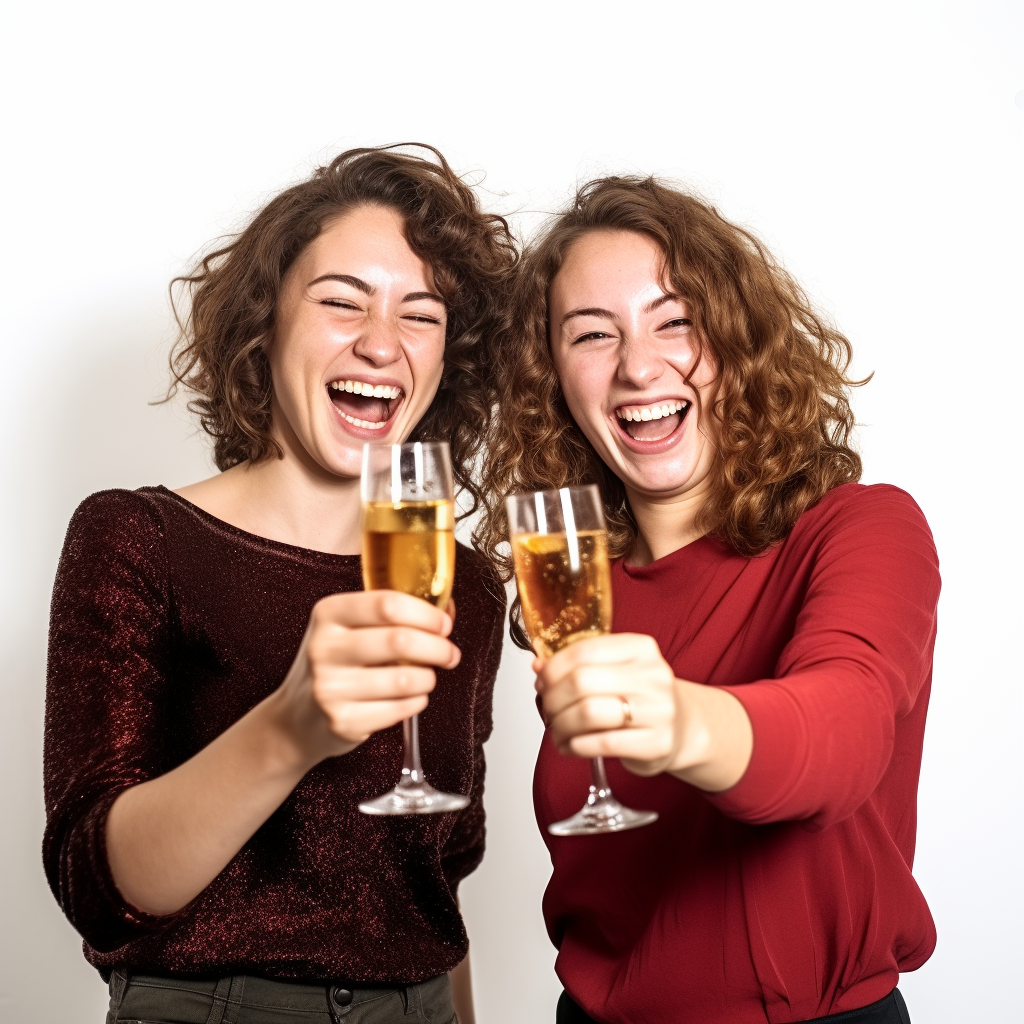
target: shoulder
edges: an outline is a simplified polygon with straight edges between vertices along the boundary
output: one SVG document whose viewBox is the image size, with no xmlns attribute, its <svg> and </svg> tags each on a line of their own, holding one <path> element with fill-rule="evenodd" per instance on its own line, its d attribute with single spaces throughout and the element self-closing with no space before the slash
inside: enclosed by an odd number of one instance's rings
<svg viewBox="0 0 1024 1024">
<path fill-rule="evenodd" d="M 816 505 L 801 516 L 785 544 L 795 555 L 803 552 L 827 563 L 852 560 L 863 565 L 872 564 L 881 569 L 887 566 L 893 572 L 912 565 L 924 576 L 937 578 L 939 565 L 934 540 L 922 510 L 908 493 L 892 485 L 844 484 L 831 491 Z"/>
<path fill-rule="evenodd" d="M 922 532 L 931 538 L 931 534 L 923 512 L 911 496 L 900 488 L 886 484 L 867 485 L 848 483 L 835 488 L 824 496 L 819 502 L 800 517 L 793 532 L 811 534 L 853 530 L 863 532 L 909 529 Z"/>
<path fill-rule="evenodd" d="M 158 488 L 144 488 L 137 490 L 113 489 L 96 492 L 82 501 L 73 514 L 67 531 L 62 559 L 65 567 L 74 562 L 105 563 L 126 561 L 137 564 L 163 562 L 165 558 L 166 519 L 169 501 L 165 492 Z"/>
<path fill-rule="evenodd" d="M 142 488 L 138 490 L 110 489 L 93 493 L 81 502 L 72 516 L 71 527 L 96 532 L 124 531 L 134 528 L 145 530 L 162 530 L 163 518 L 158 498 L 160 491 L 155 488 Z"/>
<path fill-rule="evenodd" d="M 95 492 L 81 501 L 74 514 L 73 521 L 117 524 L 134 520 L 147 520 L 155 523 L 162 520 L 161 512 L 166 503 L 164 489 L 156 487 L 144 487 L 136 490 L 115 488 Z"/>
</svg>

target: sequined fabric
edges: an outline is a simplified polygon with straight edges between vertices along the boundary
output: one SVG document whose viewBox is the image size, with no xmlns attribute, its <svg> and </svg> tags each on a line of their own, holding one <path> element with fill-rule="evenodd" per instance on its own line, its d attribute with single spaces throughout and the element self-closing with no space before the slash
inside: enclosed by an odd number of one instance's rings
<svg viewBox="0 0 1024 1024">
<path fill-rule="evenodd" d="M 393 786 L 403 762 L 400 725 L 377 734 L 355 751 L 317 765 L 199 898 L 176 915 L 154 918 L 124 903 L 111 878 L 104 845 L 106 813 L 121 790 L 174 769 L 278 687 L 292 662 L 314 602 L 331 593 L 362 589 L 359 558 L 322 553 L 259 538 L 219 521 L 164 488 L 100 492 L 83 501 L 72 519 L 57 574 L 51 611 L 44 768 L 47 821 L 43 852 L 48 881 L 64 913 L 83 936 L 85 955 L 105 976 L 113 969 L 210 975 L 247 972 L 271 977 L 412 983 L 446 972 L 463 960 L 468 944 L 455 897 L 458 882 L 478 865 L 484 849 L 484 742 L 490 733 L 492 693 L 501 646 L 504 604 L 479 555 L 459 546 L 454 597 L 458 613 L 453 638 L 464 654 L 456 670 L 441 672 L 420 726 L 423 767 L 440 789 L 471 794 L 471 805 L 457 814 L 387 818 L 361 815 L 356 804 Z"/>
</svg>

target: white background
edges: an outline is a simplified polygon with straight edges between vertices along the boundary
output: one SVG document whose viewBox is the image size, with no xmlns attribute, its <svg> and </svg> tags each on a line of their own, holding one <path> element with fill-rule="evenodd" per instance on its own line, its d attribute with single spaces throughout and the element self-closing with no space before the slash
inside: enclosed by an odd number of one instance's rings
<svg viewBox="0 0 1024 1024">
<path fill-rule="evenodd" d="M 918 498 L 935 531 L 945 576 L 933 698 L 921 787 L 917 874 L 938 922 L 939 948 L 930 963 L 902 981 L 916 1024 L 1020 1020 L 1021 825 L 1020 518 L 1024 144 L 1024 22 L 1021 5 L 1004 2 L 714 3 L 464 4 L 179 2 L 25 4 L 4 16 L 0 57 L 3 102 L 2 363 L 2 661 L 0 667 L 0 1020 L 76 1024 L 101 1021 L 106 993 L 45 887 L 38 853 L 43 821 L 40 766 L 47 600 L 66 522 L 80 498 L 104 486 L 182 485 L 209 473 L 205 446 L 180 408 L 146 404 L 162 392 L 171 329 L 165 285 L 209 239 L 238 227 L 267 197 L 345 147 L 413 139 L 431 141 L 482 184 L 485 203 L 511 213 L 524 233 L 565 200 L 573 183 L 607 171 L 654 171 L 686 181 L 765 239 L 855 343 L 858 370 L 876 376 L 856 397 L 867 480 L 896 482 Z M 539 733 L 524 657 L 510 651 L 499 677 L 489 774 L 490 853 L 464 890 L 481 1022 L 550 1021 L 558 987 L 538 908 L 548 866 L 530 808 L 530 776 Z"/>
</svg>

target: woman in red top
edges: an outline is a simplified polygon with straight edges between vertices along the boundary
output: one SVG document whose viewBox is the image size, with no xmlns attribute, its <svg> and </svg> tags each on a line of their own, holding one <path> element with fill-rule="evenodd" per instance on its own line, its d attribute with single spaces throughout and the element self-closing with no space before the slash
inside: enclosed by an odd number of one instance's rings
<svg viewBox="0 0 1024 1024">
<path fill-rule="evenodd" d="M 756 1024 L 838 1019 L 846 1023 L 908 1021 L 897 986 L 899 972 L 918 968 L 932 952 L 936 933 L 912 873 L 917 785 L 930 680 L 939 580 L 935 550 L 926 522 L 909 495 L 891 486 L 859 486 L 860 460 L 850 446 L 849 343 L 816 314 L 800 289 L 755 239 L 698 200 L 651 179 L 609 178 L 590 183 L 524 258 L 512 320 L 498 352 L 502 405 L 491 442 L 491 484 L 496 495 L 597 481 L 602 489 L 613 555 L 614 634 L 578 642 L 534 666 L 547 731 L 536 771 L 534 802 L 554 868 L 543 906 L 564 988 L 558 1020 L 649 1024 Z M 555 838 L 544 827 L 576 811 L 593 755 L 620 759 L 607 765 L 612 788 L 626 805 L 657 810 L 658 823 L 618 834 Z M 498 502 L 485 526 L 486 543 L 497 559 L 506 524 Z"/>
</svg>

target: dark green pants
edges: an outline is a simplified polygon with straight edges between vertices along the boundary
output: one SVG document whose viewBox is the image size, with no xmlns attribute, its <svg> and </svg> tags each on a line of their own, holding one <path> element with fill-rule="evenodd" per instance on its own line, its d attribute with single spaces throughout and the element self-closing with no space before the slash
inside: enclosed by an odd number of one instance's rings
<svg viewBox="0 0 1024 1024">
<path fill-rule="evenodd" d="M 314 984 L 278 981 L 242 974 L 211 981 L 167 976 L 129 975 L 115 970 L 110 983 L 111 1000 L 106 1024 L 393 1024 L 411 1024 L 425 1021 L 434 1024 L 457 1024 L 448 975 L 441 975 L 422 983 L 394 988 L 362 988 L 341 983 Z"/>
</svg>

